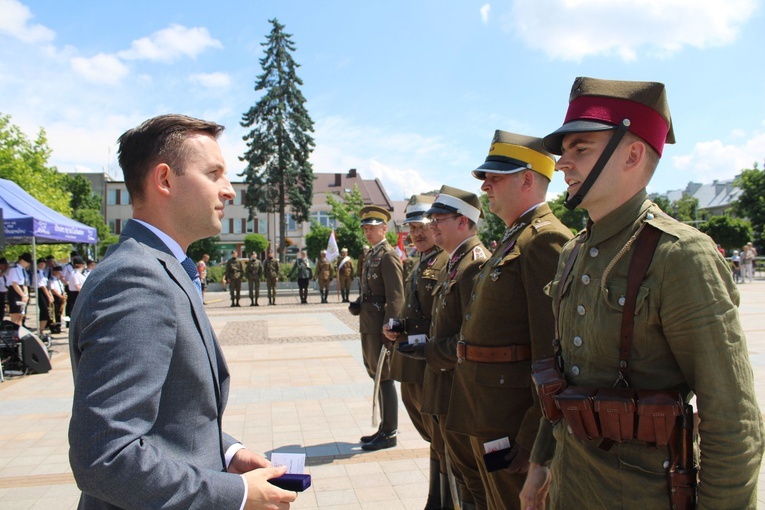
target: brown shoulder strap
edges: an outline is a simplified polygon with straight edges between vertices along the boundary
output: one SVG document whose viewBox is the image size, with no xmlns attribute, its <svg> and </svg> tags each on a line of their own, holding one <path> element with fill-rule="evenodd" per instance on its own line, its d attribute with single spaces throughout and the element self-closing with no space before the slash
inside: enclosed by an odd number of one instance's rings
<svg viewBox="0 0 765 510">
<path fill-rule="evenodd" d="M 650 265 L 661 234 L 660 230 L 646 223 L 635 243 L 635 250 L 631 259 L 628 273 L 627 288 L 623 309 L 621 325 L 619 373 L 629 387 L 631 383 L 630 378 L 630 369 L 629 365 L 634 328 L 634 317 L 638 291 Z"/>
</svg>

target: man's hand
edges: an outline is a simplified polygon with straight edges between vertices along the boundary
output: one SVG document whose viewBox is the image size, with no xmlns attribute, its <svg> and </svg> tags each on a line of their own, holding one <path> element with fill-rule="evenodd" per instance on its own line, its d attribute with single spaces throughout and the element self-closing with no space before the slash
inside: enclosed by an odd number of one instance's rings
<svg viewBox="0 0 765 510">
<path fill-rule="evenodd" d="M 514 443 L 511 448 L 510 452 L 507 454 L 505 459 L 511 463 L 504 469 L 510 473 L 516 473 L 520 474 L 527 473 L 529 468 L 529 464 L 530 452 L 516 443 Z"/>
<path fill-rule="evenodd" d="M 425 360 L 425 343 L 409 344 L 405 344 L 401 343 L 398 348 L 399 353 L 406 357 L 419 360 Z"/>
<path fill-rule="evenodd" d="M 391 342 L 395 342 L 400 333 L 391 331 L 390 327 L 388 324 L 384 324 L 382 330 L 383 328 L 383 335 Z"/>
<path fill-rule="evenodd" d="M 247 500 L 245 504 L 245 510 L 285 510 L 290 508 L 290 503 L 295 501 L 297 497 L 297 493 L 292 491 L 287 491 L 273 485 L 267 481 L 273 478 L 276 478 L 286 473 L 288 467 L 284 466 L 278 467 L 267 467 L 248 472 L 243 475 L 247 484 L 248 490 Z"/>
<path fill-rule="evenodd" d="M 227 471 L 230 473 L 241 474 L 257 469 L 262 468 L 271 467 L 271 462 L 264 457 L 244 448 L 240 448 L 236 453 L 229 464 Z"/>
<path fill-rule="evenodd" d="M 532 462 L 529 466 L 527 477 L 520 495 L 521 505 L 522 510 L 545 510 L 546 506 L 546 500 L 549 488 L 551 477 L 550 472 L 548 468 L 537 463 Z"/>
</svg>

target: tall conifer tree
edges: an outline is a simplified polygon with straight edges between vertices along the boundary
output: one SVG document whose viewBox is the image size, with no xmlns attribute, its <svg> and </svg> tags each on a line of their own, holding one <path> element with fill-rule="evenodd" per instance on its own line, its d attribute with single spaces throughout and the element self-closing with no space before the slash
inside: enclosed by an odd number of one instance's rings
<svg viewBox="0 0 765 510">
<path fill-rule="evenodd" d="M 279 258 L 283 260 L 287 234 L 287 212 L 291 214 L 297 223 L 308 221 L 313 194 L 313 173 L 309 158 L 315 144 L 312 136 L 313 122 L 305 107 L 306 100 L 298 87 L 304 84 L 295 72 L 299 65 L 291 58 L 296 46 L 277 19 L 271 19 L 273 27 L 265 43 L 260 44 L 265 47 L 265 56 L 259 60 L 264 72 L 256 78 L 255 91 L 265 91 L 261 98 L 242 117 L 241 125 L 252 130 L 242 138 L 247 142 L 248 149 L 240 159 L 247 162 L 247 168 L 241 173 L 248 185 L 245 194 L 245 204 L 250 210 L 250 219 L 254 218 L 256 210 L 278 213 L 280 243 Z"/>
</svg>

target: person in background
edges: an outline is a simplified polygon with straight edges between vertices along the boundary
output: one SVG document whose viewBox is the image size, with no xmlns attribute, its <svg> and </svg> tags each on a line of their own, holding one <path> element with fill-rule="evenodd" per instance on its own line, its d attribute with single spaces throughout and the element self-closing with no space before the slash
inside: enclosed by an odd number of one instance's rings
<svg viewBox="0 0 765 510">
<path fill-rule="evenodd" d="M 40 258 L 37 262 L 37 294 L 39 313 L 39 318 L 38 333 L 42 336 L 51 319 L 50 312 L 51 305 L 53 304 L 53 297 L 49 289 L 49 280 L 46 275 L 47 264 L 45 258 Z"/>
<path fill-rule="evenodd" d="M 342 302 L 347 303 L 351 302 L 349 298 L 351 285 L 354 277 L 354 267 L 352 259 L 348 255 L 348 248 L 342 248 L 340 257 L 337 262 L 337 267 L 336 271 L 338 276 L 338 280 L 341 294 Z"/>
<path fill-rule="evenodd" d="M 231 302 L 230 307 L 240 307 L 241 285 L 244 274 L 244 268 L 241 261 L 238 258 L 238 253 L 234 250 L 231 254 L 231 258 L 227 261 L 225 271 L 225 277 L 228 283 Z"/>
<path fill-rule="evenodd" d="M 259 306 L 258 301 L 260 289 L 260 285 L 263 269 L 260 261 L 256 252 L 252 252 L 248 261 L 245 269 L 248 285 L 249 297 L 251 301 L 251 306 Z"/>
<path fill-rule="evenodd" d="M 6 272 L 7 298 L 10 315 L 10 320 L 15 324 L 21 326 L 25 317 L 26 309 L 29 300 L 27 272 L 32 265 L 33 260 L 30 253 L 23 253 L 18 259 L 15 265 L 9 268 Z"/>
<path fill-rule="evenodd" d="M 316 265 L 316 272 L 315 276 L 318 283 L 321 296 L 321 303 L 328 303 L 329 286 L 333 278 L 333 268 L 331 263 L 326 259 L 326 250 L 321 250 L 320 254 L 320 258 Z"/>
<path fill-rule="evenodd" d="M 86 265 L 84 260 L 79 256 L 74 256 L 71 262 L 72 269 L 67 280 L 67 289 L 68 291 L 66 305 L 66 316 L 70 318 L 74 306 L 85 280 L 84 270 Z"/>
<path fill-rule="evenodd" d="M 268 249 L 266 261 L 264 263 L 264 273 L 267 285 L 267 292 L 269 301 L 268 305 L 276 305 L 277 286 L 280 273 L 280 264 L 274 257 L 274 253 L 272 249 Z"/>
<path fill-rule="evenodd" d="M 0 260 L 0 322 L 4 321 L 7 295 L 7 283 L 6 274 L 9 268 L 10 267 L 6 258 L 2 257 Z"/>
<path fill-rule="evenodd" d="M 204 303 L 205 300 L 205 293 L 207 286 L 207 264 L 209 261 L 209 255 L 204 253 L 202 257 L 197 263 L 197 270 L 200 276 L 200 280 L 202 292 L 202 297 Z"/>
<path fill-rule="evenodd" d="M 296 275 L 297 275 L 297 279 L 301 304 L 307 304 L 308 290 L 308 286 L 310 281 L 313 276 L 313 271 L 307 258 L 307 252 L 302 250 L 299 257 L 296 261 L 289 273 L 289 279 Z"/>
<path fill-rule="evenodd" d="M 62 278 L 62 267 L 56 265 L 52 267 L 51 277 L 48 282 L 50 291 L 53 298 L 55 323 L 61 325 L 62 323 L 62 317 L 64 314 L 65 305 L 67 300 L 66 285 Z"/>
</svg>

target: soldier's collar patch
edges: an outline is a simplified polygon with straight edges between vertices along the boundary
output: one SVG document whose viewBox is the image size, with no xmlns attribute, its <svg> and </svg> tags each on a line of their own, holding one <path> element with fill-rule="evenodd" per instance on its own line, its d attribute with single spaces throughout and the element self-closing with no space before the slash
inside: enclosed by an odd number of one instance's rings
<svg viewBox="0 0 765 510">
<path fill-rule="evenodd" d="M 486 258 L 486 255 L 480 246 L 476 246 L 473 250 L 473 260 L 484 259 Z"/>
</svg>

